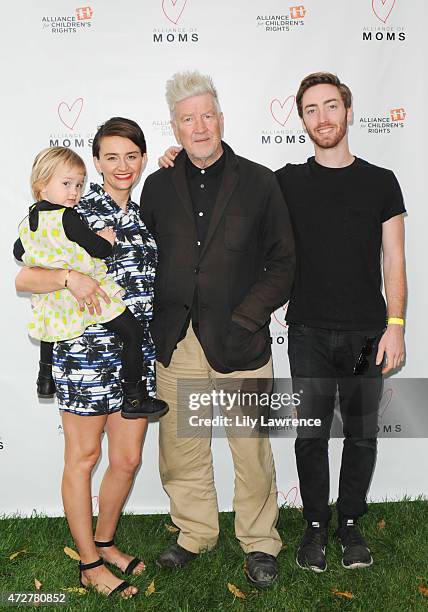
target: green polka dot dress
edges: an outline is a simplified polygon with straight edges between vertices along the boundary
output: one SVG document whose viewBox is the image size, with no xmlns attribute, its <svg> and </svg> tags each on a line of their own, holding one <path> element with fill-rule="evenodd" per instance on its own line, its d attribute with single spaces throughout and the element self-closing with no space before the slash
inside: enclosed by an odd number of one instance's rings
<svg viewBox="0 0 428 612">
<path fill-rule="evenodd" d="M 111 299 L 111 304 L 102 303 L 102 315 L 90 314 L 87 309 L 81 312 L 78 302 L 67 288 L 53 292 L 38 294 L 33 294 L 31 299 L 32 309 L 32 316 L 28 326 L 29 335 L 34 338 L 49 342 L 72 339 L 81 336 L 88 326 L 111 321 L 124 311 L 125 306 L 121 298 L 122 288 L 108 276 L 106 266 L 103 260 L 91 257 L 84 248 L 72 241 L 66 236 L 62 219 L 66 207 L 56 210 L 40 211 L 37 231 L 31 231 L 28 216 L 19 225 L 19 236 L 25 251 L 22 260 L 26 266 L 54 269 L 68 269 L 77 271 L 90 276 L 97 281 Z"/>
</svg>

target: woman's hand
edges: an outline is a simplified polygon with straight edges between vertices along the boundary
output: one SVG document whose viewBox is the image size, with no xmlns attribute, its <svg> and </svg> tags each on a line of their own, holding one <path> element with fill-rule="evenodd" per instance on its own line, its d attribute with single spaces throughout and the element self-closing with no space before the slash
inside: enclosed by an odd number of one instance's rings
<svg viewBox="0 0 428 612">
<path fill-rule="evenodd" d="M 97 234 L 106 240 L 113 246 L 116 238 L 116 233 L 111 227 L 107 226 L 101 230 L 97 231 Z"/>
<path fill-rule="evenodd" d="M 100 287 L 98 282 L 89 276 L 73 270 L 68 273 L 67 283 L 67 287 L 78 302 L 82 312 L 87 307 L 90 314 L 94 314 L 94 310 L 99 316 L 102 310 L 99 297 L 103 299 L 105 303 L 109 304 L 111 300 L 104 290 Z"/>
<path fill-rule="evenodd" d="M 165 152 L 163 156 L 158 159 L 158 163 L 159 167 L 163 168 L 174 167 L 174 161 L 178 154 L 182 149 L 182 147 L 173 146 L 168 148 Z"/>
<path fill-rule="evenodd" d="M 67 287 L 78 302 L 82 311 L 87 306 L 91 315 L 95 311 L 101 315 L 101 308 L 99 298 L 103 299 L 106 304 L 110 303 L 110 299 L 103 289 L 100 287 L 98 282 L 89 276 L 73 270 L 32 268 L 23 266 L 17 276 L 15 283 L 17 291 L 36 293 L 48 293 L 64 289 L 66 280 L 67 280 Z"/>
</svg>

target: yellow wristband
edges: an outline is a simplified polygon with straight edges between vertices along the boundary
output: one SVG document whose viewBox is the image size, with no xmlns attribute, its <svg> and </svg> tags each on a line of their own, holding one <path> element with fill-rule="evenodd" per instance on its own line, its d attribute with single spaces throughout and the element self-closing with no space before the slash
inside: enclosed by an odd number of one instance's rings
<svg viewBox="0 0 428 612">
<path fill-rule="evenodd" d="M 388 317 L 387 322 L 389 324 L 394 324 L 404 326 L 404 320 L 403 318 L 393 317 Z"/>
<path fill-rule="evenodd" d="M 64 283 L 64 288 L 67 288 L 68 286 L 68 282 L 71 271 L 71 269 L 68 269 L 65 276 Z"/>
</svg>

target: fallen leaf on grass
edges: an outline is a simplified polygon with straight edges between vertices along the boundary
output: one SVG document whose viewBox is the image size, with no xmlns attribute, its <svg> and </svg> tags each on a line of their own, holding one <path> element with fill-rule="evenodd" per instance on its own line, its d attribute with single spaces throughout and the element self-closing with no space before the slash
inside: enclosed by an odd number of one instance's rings
<svg viewBox="0 0 428 612">
<path fill-rule="evenodd" d="M 64 547 L 64 549 L 63 549 L 65 554 L 74 560 L 79 561 L 80 561 L 80 557 L 78 553 L 72 549 L 68 547 Z"/>
<path fill-rule="evenodd" d="M 428 588 L 423 585 L 418 585 L 418 589 L 420 593 L 426 597 L 428 597 Z"/>
<path fill-rule="evenodd" d="M 14 559 L 19 555 L 27 552 L 27 550 L 26 549 L 22 549 L 13 553 L 9 556 L 9 560 L 13 560 Z"/>
<path fill-rule="evenodd" d="M 62 591 L 64 591 L 72 593 L 77 593 L 81 595 L 85 595 L 87 594 L 87 590 L 85 588 L 81 587 L 65 587 L 60 589 Z"/>
<path fill-rule="evenodd" d="M 179 530 L 178 528 L 174 526 L 169 524 L 166 524 L 164 525 L 166 530 L 171 533 L 175 533 L 179 532 Z"/>
<path fill-rule="evenodd" d="M 42 584 L 39 580 L 35 578 L 34 581 L 35 586 L 36 590 L 40 590 L 42 586 Z"/>
<path fill-rule="evenodd" d="M 382 518 L 377 524 L 378 531 L 379 530 L 381 530 L 385 528 L 386 523 L 384 519 Z"/>
<path fill-rule="evenodd" d="M 145 596 L 147 597 L 154 593 L 156 590 L 154 580 L 152 580 L 152 581 L 145 591 Z"/>
<path fill-rule="evenodd" d="M 335 596 L 347 599 L 351 599 L 355 597 L 354 596 L 351 592 L 342 592 L 335 588 L 330 589 Z"/>
<path fill-rule="evenodd" d="M 240 599 L 246 599 L 246 595 L 241 591 L 233 584 L 229 583 L 227 583 L 228 590 L 236 597 Z"/>
</svg>

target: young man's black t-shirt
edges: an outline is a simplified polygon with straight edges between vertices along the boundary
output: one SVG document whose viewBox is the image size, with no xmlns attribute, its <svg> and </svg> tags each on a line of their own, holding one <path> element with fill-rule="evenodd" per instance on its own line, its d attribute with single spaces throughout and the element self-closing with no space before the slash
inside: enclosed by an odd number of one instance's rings
<svg viewBox="0 0 428 612">
<path fill-rule="evenodd" d="M 295 281 L 286 318 L 288 323 L 299 323 L 319 328 L 343 330 L 359 330 L 380 329 L 385 326 L 386 316 L 385 302 L 381 292 L 381 265 L 382 223 L 394 216 L 405 212 L 401 190 L 393 172 L 356 158 L 352 164 L 343 168 L 329 168 L 318 164 L 312 156 L 305 164 L 288 164 L 276 173 L 289 210 L 296 240 L 297 264 Z"/>
</svg>

